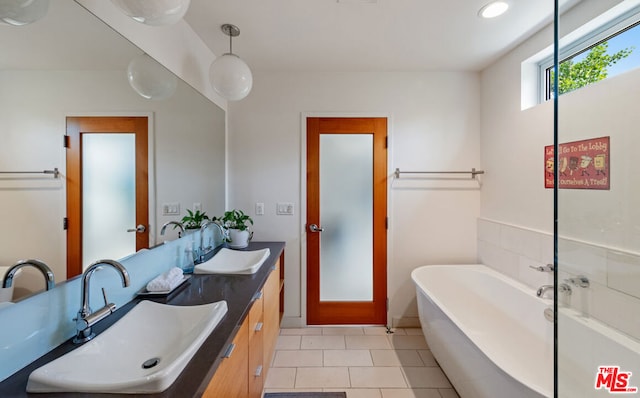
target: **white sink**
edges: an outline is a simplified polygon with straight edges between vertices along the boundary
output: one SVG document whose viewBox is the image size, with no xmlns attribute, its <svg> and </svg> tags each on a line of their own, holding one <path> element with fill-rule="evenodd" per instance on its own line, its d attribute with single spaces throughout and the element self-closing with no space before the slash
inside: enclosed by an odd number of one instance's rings
<svg viewBox="0 0 640 398">
<path fill-rule="evenodd" d="M 191 358 L 227 312 L 227 305 L 226 301 L 196 306 L 174 306 L 147 301 L 142 301 L 107 330 L 82 346 L 37 369 L 30 374 L 27 386 L 27 392 L 143 393 L 155 393 L 163 391 L 171 385 L 182 371 Z M 160 360 L 154 366 L 155 358 Z"/>
<path fill-rule="evenodd" d="M 243 251 L 233 250 L 226 248 L 222 248 L 216 255 L 209 260 L 195 266 L 194 273 L 203 274 L 254 274 L 269 256 L 271 251 L 267 248 L 253 251 Z"/>
</svg>

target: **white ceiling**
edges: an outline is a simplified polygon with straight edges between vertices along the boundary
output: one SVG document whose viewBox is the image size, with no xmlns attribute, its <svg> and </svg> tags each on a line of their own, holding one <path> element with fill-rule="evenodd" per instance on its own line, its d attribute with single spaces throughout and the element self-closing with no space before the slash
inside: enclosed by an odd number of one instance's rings
<svg viewBox="0 0 640 398">
<path fill-rule="evenodd" d="M 317 0 L 192 0 L 185 19 L 216 55 L 228 52 L 229 41 L 219 28 L 224 23 L 233 23 L 241 29 L 241 35 L 233 39 L 233 52 L 242 58 L 255 70 L 292 71 L 401 71 L 424 70 L 481 70 L 511 49 L 528 36 L 553 21 L 553 0 L 507 0 L 511 6 L 507 13 L 500 17 L 489 20 L 479 18 L 476 13 L 490 0 Z M 560 1 L 566 9 L 580 0 Z"/>
</svg>

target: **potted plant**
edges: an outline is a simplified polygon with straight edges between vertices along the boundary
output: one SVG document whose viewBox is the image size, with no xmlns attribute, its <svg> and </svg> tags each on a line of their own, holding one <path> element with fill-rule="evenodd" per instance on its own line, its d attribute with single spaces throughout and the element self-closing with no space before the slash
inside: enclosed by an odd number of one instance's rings
<svg viewBox="0 0 640 398">
<path fill-rule="evenodd" d="M 253 220 L 241 210 L 234 210 L 226 211 L 222 217 L 218 219 L 221 224 L 227 231 L 227 235 L 226 239 L 230 248 L 238 249 L 247 247 L 249 242 L 252 238 L 253 232 L 249 230 L 249 224 L 253 225 Z"/>
<path fill-rule="evenodd" d="M 199 210 L 192 212 L 191 210 L 187 209 L 188 214 L 183 217 L 181 221 L 185 230 L 194 229 L 200 229 L 201 225 L 204 220 L 209 220 L 209 218 L 206 214 L 206 212 L 202 212 Z"/>
</svg>

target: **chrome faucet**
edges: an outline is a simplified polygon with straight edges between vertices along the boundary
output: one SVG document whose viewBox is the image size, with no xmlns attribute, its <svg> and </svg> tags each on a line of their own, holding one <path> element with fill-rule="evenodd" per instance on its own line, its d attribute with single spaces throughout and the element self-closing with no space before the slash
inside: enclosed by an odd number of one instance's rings
<svg viewBox="0 0 640 398">
<path fill-rule="evenodd" d="M 28 260 L 22 260 L 17 263 L 13 266 L 9 268 L 4 277 L 2 285 L 3 288 L 8 288 L 12 286 L 13 281 L 14 277 L 18 270 L 26 266 L 32 266 L 40 271 L 43 275 L 45 279 L 46 285 L 46 290 L 49 290 L 53 288 L 55 284 L 54 275 L 50 268 L 44 263 L 38 260 L 30 259 Z"/>
<path fill-rule="evenodd" d="M 121 276 L 123 287 L 128 287 L 130 283 L 129 275 L 126 269 L 119 262 L 112 260 L 99 260 L 90 265 L 83 273 L 81 281 L 81 307 L 75 319 L 77 335 L 72 341 L 77 344 L 83 343 L 92 339 L 95 335 L 91 329 L 93 325 L 115 311 L 116 305 L 108 302 L 104 288 L 102 290 L 105 306 L 94 312 L 90 308 L 89 303 L 90 281 L 91 277 L 96 270 L 104 265 L 112 266 Z"/>
<path fill-rule="evenodd" d="M 539 297 L 543 297 L 545 293 L 549 290 L 553 290 L 554 286 L 552 285 L 542 285 L 536 292 L 536 296 Z"/>
<path fill-rule="evenodd" d="M 170 222 L 166 222 L 161 228 L 160 235 L 164 235 L 166 229 L 168 225 L 172 225 L 176 226 L 181 229 L 180 230 L 178 234 L 178 238 L 180 238 L 185 231 L 185 229 L 182 223 L 175 221 L 168 221 Z"/>
<path fill-rule="evenodd" d="M 218 223 L 214 221 L 210 220 L 205 220 L 201 222 L 200 235 L 200 251 L 199 260 L 202 261 L 204 260 L 204 256 L 210 252 L 214 248 L 211 246 L 204 247 L 204 233 L 209 225 L 213 224 L 220 230 L 223 240 L 225 236 L 224 228 Z"/>
<path fill-rule="evenodd" d="M 558 292 L 563 294 L 570 295 L 571 295 L 572 291 L 571 287 L 567 284 L 565 283 L 561 283 L 558 287 Z M 536 295 L 539 297 L 543 297 L 545 293 L 549 290 L 553 290 L 554 286 L 552 285 L 543 285 L 536 291 Z"/>
</svg>

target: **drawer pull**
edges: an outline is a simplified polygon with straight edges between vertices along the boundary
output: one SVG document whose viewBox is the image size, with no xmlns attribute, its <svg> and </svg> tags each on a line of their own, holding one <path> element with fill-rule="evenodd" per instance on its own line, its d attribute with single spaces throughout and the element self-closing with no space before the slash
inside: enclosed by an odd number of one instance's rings
<svg viewBox="0 0 640 398">
<path fill-rule="evenodd" d="M 260 365 L 256 368 L 256 370 L 254 374 L 255 377 L 260 377 L 262 372 L 263 367 L 264 366 Z"/>
<path fill-rule="evenodd" d="M 255 331 L 257 332 L 261 330 L 263 326 L 263 323 L 262 322 L 258 322 L 255 327 Z"/>
<path fill-rule="evenodd" d="M 228 347 L 226 351 L 223 356 L 223 358 L 230 358 L 235 348 L 235 343 L 231 343 Z"/>
<path fill-rule="evenodd" d="M 254 301 L 261 299 L 263 297 L 263 293 L 264 292 L 260 291 L 256 293 L 253 298 Z"/>
</svg>

